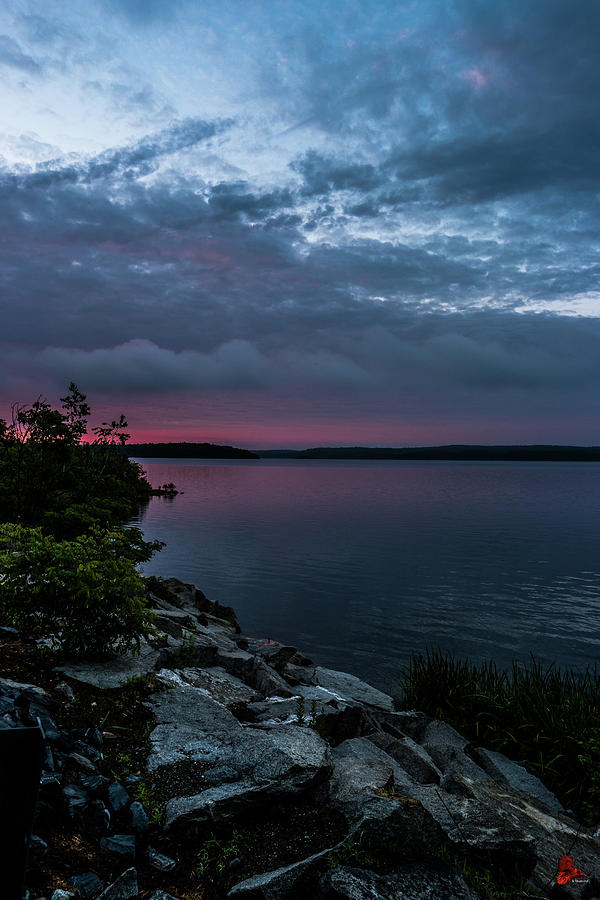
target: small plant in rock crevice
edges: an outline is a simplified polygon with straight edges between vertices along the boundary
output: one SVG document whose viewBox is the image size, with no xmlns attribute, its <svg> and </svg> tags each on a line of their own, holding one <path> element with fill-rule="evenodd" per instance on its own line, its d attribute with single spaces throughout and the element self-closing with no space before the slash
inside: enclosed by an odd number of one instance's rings
<svg viewBox="0 0 600 900">
<path fill-rule="evenodd" d="M 203 844 L 196 857 L 195 872 L 198 878 L 203 878 L 211 869 L 221 875 L 227 866 L 241 851 L 241 837 L 238 831 L 234 830 L 228 840 L 220 840 L 213 832 Z"/>
</svg>

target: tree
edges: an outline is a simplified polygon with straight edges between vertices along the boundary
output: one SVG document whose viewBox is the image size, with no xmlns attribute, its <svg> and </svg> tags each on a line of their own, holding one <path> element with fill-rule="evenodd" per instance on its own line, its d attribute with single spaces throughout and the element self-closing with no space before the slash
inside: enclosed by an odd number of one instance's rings
<svg viewBox="0 0 600 900">
<path fill-rule="evenodd" d="M 17 522 L 32 526 L 41 525 L 46 531 L 63 538 L 73 537 L 92 525 L 107 526 L 125 521 L 149 498 L 152 489 L 140 466 L 116 452 L 117 446 L 124 444 L 129 436 L 126 432 L 127 422 L 122 414 L 119 419 L 93 428 L 94 441 L 86 443 L 88 417 L 92 413 L 84 395 L 72 381 L 67 395 L 61 399 L 62 409 L 54 409 L 44 398 L 39 398 L 29 406 L 13 406 L 11 424 L 0 419 L 0 520 Z"/>
</svg>

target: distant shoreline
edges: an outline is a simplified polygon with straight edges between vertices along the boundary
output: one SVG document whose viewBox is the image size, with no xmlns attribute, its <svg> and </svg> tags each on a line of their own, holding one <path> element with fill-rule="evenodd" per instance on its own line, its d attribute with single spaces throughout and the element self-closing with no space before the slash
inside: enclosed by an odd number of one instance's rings
<svg viewBox="0 0 600 900">
<path fill-rule="evenodd" d="M 357 459 L 384 460 L 457 460 L 470 461 L 600 461 L 600 447 L 549 445 L 444 445 L 444 446 L 400 448 L 344 447 L 322 447 L 303 450 L 284 450 L 256 451 L 261 458 L 326 459 L 352 460 Z"/>
<path fill-rule="evenodd" d="M 169 443 L 148 443 L 128 444 L 118 450 L 130 457 L 188 459 L 250 459 L 347 460 L 422 460 L 499 461 L 600 462 L 600 446 L 548 445 L 465 445 L 459 444 L 435 446 L 392 448 L 368 447 L 320 447 L 301 450 L 296 449 L 250 450 L 224 445 L 218 445 L 207 443 L 173 442 Z"/>
</svg>

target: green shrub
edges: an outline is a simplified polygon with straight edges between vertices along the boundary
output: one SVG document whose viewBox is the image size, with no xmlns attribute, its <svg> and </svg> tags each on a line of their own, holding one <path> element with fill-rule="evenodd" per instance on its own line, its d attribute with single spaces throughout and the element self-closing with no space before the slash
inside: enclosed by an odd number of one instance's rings
<svg viewBox="0 0 600 900">
<path fill-rule="evenodd" d="M 145 605 L 144 582 L 136 567 L 136 563 L 147 560 L 162 546 L 162 542 L 144 542 L 138 529 L 103 529 L 96 526 L 72 540 L 58 540 L 36 528 L 9 523 L 0 526 L 0 621 L 14 626 L 26 634 L 50 636 L 66 654 L 82 656 L 115 655 L 140 646 L 140 636 L 148 636 L 152 630 L 152 615 Z"/>
</svg>

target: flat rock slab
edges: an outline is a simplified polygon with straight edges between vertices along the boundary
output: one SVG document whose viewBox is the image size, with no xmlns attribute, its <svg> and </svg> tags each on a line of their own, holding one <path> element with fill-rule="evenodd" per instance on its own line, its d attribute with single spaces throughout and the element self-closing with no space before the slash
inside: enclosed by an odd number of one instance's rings
<svg viewBox="0 0 600 900">
<path fill-rule="evenodd" d="M 312 684 L 319 685 L 330 693 L 332 698 L 341 701 L 353 701 L 390 712 L 394 711 L 394 703 L 391 697 L 350 674 L 317 666 L 314 670 L 311 678 Z"/>
<path fill-rule="evenodd" d="M 559 858 L 570 850 L 577 867 L 587 874 L 594 874 L 600 871 L 600 844 L 587 829 L 583 828 L 562 811 L 551 814 L 537 807 L 532 799 L 528 799 L 490 780 L 478 782 L 462 775 L 477 803 L 493 813 L 502 823 L 498 837 L 499 841 L 511 829 L 519 834 L 522 840 L 530 843 L 535 852 L 535 866 L 531 879 L 541 889 L 547 888 L 555 879 Z M 578 898 L 585 887 L 584 883 L 576 884 L 572 882 L 563 887 L 566 895 Z M 468 825 L 468 814 L 462 820 L 460 810 L 455 807 L 453 812 L 460 826 Z M 452 795 L 445 795 L 446 802 Z"/>
<path fill-rule="evenodd" d="M 203 781 L 207 788 L 192 796 L 170 798 L 166 808 L 166 828 L 182 821 L 201 822 L 228 818 L 243 808 L 261 803 L 267 796 L 280 796 L 301 791 L 329 770 L 329 747 L 314 730 L 295 725 L 274 727 L 268 731 L 243 727 L 226 707 L 212 698 L 204 688 L 195 687 L 184 681 L 180 673 L 162 669 L 158 676 L 173 686 L 171 690 L 153 695 L 149 700 L 158 723 L 150 735 L 151 749 L 147 763 L 148 772 L 186 760 L 204 763 Z"/>
<path fill-rule="evenodd" d="M 471 890 L 461 876 L 456 872 L 450 869 L 421 864 L 414 864 L 402 868 L 399 872 L 386 875 L 378 875 L 368 870 L 346 867 L 340 867 L 325 875 L 319 882 L 319 898 L 326 900 L 480 900 L 479 894 Z"/>
<path fill-rule="evenodd" d="M 169 829 L 188 822 L 203 823 L 228 819 L 251 807 L 261 805 L 273 798 L 290 797 L 303 791 L 329 772 L 329 747 L 312 729 L 292 725 L 275 728 L 267 732 L 240 728 L 241 732 L 229 745 L 224 739 L 210 766 L 204 773 L 204 780 L 211 786 L 197 795 L 170 799 L 166 806 L 165 828 Z"/>
<path fill-rule="evenodd" d="M 298 883 L 299 879 L 315 866 L 328 854 L 334 851 L 338 845 L 319 852 L 307 858 L 284 867 L 252 877 L 234 886 L 227 895 L 228 898 L 261 898 L 261 900 L 284 900 Z"/>
<path fill-rule="evenodd" d="M 226 671 L 222 666 L 205 668 L 185 668 L 179 672 L 181 678 L 191 686 L 203 689 L 213 700 L 226 706 L 242 703 L 250 703 L 260 700 L 261 695 L 255 690 L 240 679 Z"/>
<path fill-rule="evenodd" d="M 150 646 L 146 641 L 141 640 L 141 651 L 139 655 L 130 654 L 100 662 L 72 662 L 56 667 L 56 670 L 78 681 L 86 683 L 98 688 L 105 689 L 120 687 L 129 679 L 148 674 L 154 670 L 159 660 L 160 651 Z"/>
<path fill-rule="evenodd" d="M 425 784 L 440 784 L 442 774 L 424 748 L 409 737 L 395 738 L 384 732 L 369 735 L 370 740 L 377 746 L 398 762 L 401 766 L 415 781 Z"/>
<path fill-rule="evenodd" d="M 500 753 L 482 748 L 473 748 L 468 752 L 475 760 L 496 782 L 526 795 L 535 801 L 540 802 L 552 812 L 564 812 L 564 808 L 553 793 L 534 775 L 530 773 L 522 766 Z"/>
<path fill-rule="evenodd" d="M 348 822 L 355 826 L 366 819 L 386 819 L 413 799 L 415 790 L 419 787 L 394 759 L 377 747 L 367 738 L 352 738 L 341 743 L 331 752 L 332 774 L 327 786 L 327 798 L 330 804 L 344 814 Z"/>
<path fill-rule="evenodd" d="M 221 704 L 212 699 L 205 691 L 186 684 L 177 673 L 162 669 L 158 676 L 173 686 L 172 690 L 152 695 L 150 702 L 157 724 L 150 736 L 151 748 L 147 763 L 147 770 L 151 772 L 160 767 L 187 760 L 215 763 L 226 749 L 242 736 L 243 728 L 231 713 Z"/>
</svg>

